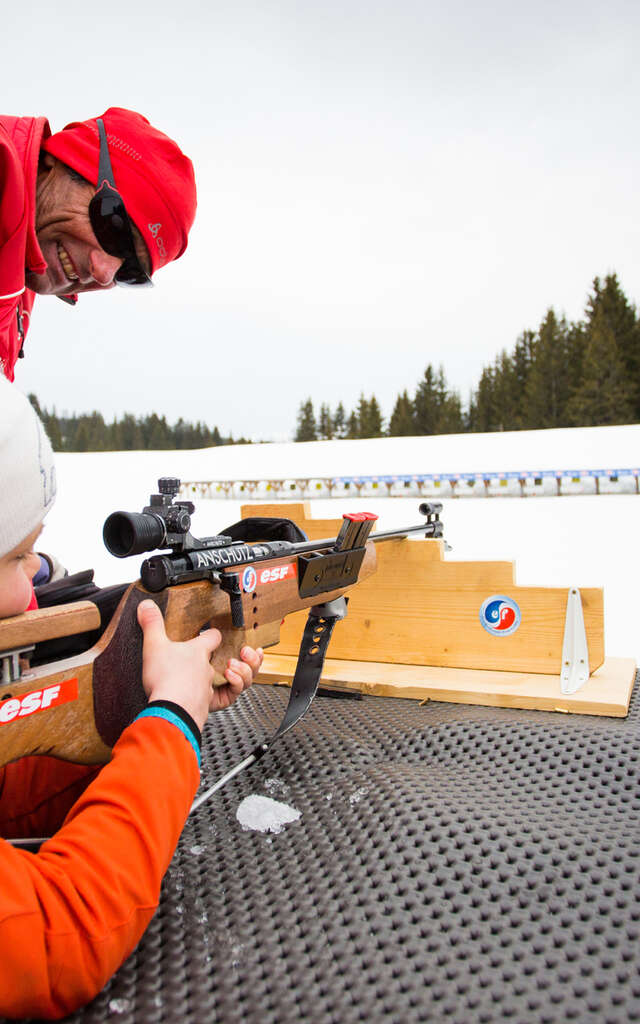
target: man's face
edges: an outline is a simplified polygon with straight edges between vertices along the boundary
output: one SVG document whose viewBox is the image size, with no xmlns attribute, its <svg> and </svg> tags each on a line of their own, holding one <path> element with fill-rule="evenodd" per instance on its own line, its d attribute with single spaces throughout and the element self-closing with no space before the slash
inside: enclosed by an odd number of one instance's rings
<svg viewBox="0 0 640 1024">
<path fill-rule="evenodd" d="M 61 295 L 78 293 L 113 287 L 115 274 L 122 264 L 122 260 L 105 252 L 96 240 L 89 218 L 89 203 L 95 192 L 95 186 L 68 172 L 68 168 L 49 154 L 44 154 L 38 176 L 36 190 L 36 215 L 35 222 L 37 238 L 47 265 L 46 273 L 40 275 L 27 271 L 26 286 L 40 294 Z M 137 230 L 132 224 L 138 257 L 142 266 L 148 271 L 150 265 L 147 250 Z"/>
</svg>

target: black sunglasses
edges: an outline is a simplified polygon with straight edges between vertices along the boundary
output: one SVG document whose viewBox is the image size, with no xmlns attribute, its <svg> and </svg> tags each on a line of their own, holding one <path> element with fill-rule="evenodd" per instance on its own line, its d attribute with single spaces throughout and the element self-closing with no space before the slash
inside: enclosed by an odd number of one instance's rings
<svg viewBox="0 0 640 1024">
<path fill-rule="evenodd" d="M 93 231 L 102 249 L 110 255 L 123 260 L 121 267 L 115 272 L 114 279 L 119 286 L 154 286 L 152 281 L 141 265 L 136 254 L 135 245 L 131 224 L 122 198 L 115 187 L 114 176 L 109 156 L 106 132 L 102 118 L 96 118 L 100 140 L 98 186 L 96 191 L 89 204 L 89 216 Z"/>
</svg>

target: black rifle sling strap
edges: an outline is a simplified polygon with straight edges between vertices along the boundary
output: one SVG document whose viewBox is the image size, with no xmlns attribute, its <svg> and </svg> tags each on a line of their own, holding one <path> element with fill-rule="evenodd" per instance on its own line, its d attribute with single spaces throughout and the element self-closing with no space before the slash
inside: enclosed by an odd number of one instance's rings
<svg viewBox="0 0 640 1024">
<path fill-rule="evenodd" d="M 283 718 L 278 728 L 270 739 L 257 746 L 250 755 L 228 772 L 211 787 L 195 798 L 191 808 L 190 814 L 240 772 L 257 761 L 269 750 L 273 743 L 281 737 L 298 722 L 309 709 L 318 688 L 327 649 L 335 624 L 346 616 L 348 598 L 340 597 L 333 601 L 311 607 L 301 642 L 296 669 L 292 682 L 290 698 Z"/>
<path fill-rule="evenodd" d="M 310 609 L 301 642 L 296 669 L 292 683 L 289 702 L 283 719 L 268 745 L 278 739 L 297 723 L 310 707 L 318 687 L 327 650 L 335 624 L 345 617 L 347 609 L 347 599 L 342 597 L 327 603 L 314 606 Z"/>
</svg>

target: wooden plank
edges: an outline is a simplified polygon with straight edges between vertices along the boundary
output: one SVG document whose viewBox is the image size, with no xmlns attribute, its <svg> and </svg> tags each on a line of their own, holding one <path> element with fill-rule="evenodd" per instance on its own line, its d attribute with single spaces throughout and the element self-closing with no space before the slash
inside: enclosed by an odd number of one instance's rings
<svg viewBox="0 0 640 1024">
<path fill-rule="evenodd" d="M 418 700 L 430 700 L 476 705 L 623 717 L 627 715 L 637 667 L 633 659 L 611 657 L 595 672 L 578 692 L 572 695 L 561 694 L 560 678 L 545 674 L 498 672 L 421 666 L 394 665 L 350 660 L 326 659 L 320 686 L 353 690 L 372 696 L 390 696 Z M 269 654 L 265 656 L 258 683 L 291 683 L 296 663 L 296 657 Z"/>
<path fill-rule="evenodd" d="M 78 601 L 66 605 L 34 610 L 0 621 L 0 652 L 22 646 L 26 646 L 46 640 L 82 633 L 99 628 L 100 624 L 100 614 L 96 605 L 89 601 Z"/>
</svg>

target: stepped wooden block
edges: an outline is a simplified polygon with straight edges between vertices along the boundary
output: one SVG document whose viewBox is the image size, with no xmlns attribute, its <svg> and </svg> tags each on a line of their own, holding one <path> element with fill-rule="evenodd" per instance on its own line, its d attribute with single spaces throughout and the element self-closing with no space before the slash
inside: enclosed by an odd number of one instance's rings
<svg viewBox="0 0 640 1024">
<path fill-rule="evenodd" d="M 324 687 L 359 691 L 366 694 L 562 712 L 626 716 L 637 667 L 632 659 L 604 657 L 603 588 L 580 588 L 591 676 L 575 695 L 562 695 L 560 683 L 564 631 L 569 587 L 529 587 L 517 585 L 513 561 L 446 561 L 443 540 L 405 538 L 376 544 L 377 573 L 349 591 L 349 615 L 335 627 L 321 682 Z M 260 677 L 260 682 L 291 682 L 307 613 L 288 616 L 282 626 L 280 643 L 268 650 Z M 336 536 L 342 520 L 313 519 L 306 503 L 244 505 L 241 517 L 255 515 L 293 518 L 312 540 Z M 520 626 L 510 635 L 495 636 L 482 627 L 479 612 L 485 599 L 503 595 L 517 603 L 521 616 Z"/>
<path fill-rule="evenodd" d="M 385 663 L 552 674 L 560 675 L 568 587 L 521 587 L 515 583 L 514 562 L 445 561 L 443 541 L 420 538 L 388 541 L 376 545 L 378 565 L 375 575 L 349 592 L 349 613 L 345 621 L 336 625 L 330 649 L 332 659 L 354 659 Z M 246 505 L 241 515 L 289 516 L 313 539 L 336 536 L 342 520 L 315 520 L 310 517 L 308 503 L 289 505 Z M 602 588 L 580 589 L 588 643 L 589 663 L 592 672 L 604 662 L 604 621 Z M 507 636 L 493 636 L 482 627 L 479 614 L 483 601 L 493 595 L 505 595 L 516 602 L 522 614 L 519 629 Z M 271 651 L 283 655 L 296 655 L 306 616 L 305 612 L 288 616 L 281 630 L 281 643 Z"/>
</svg>

